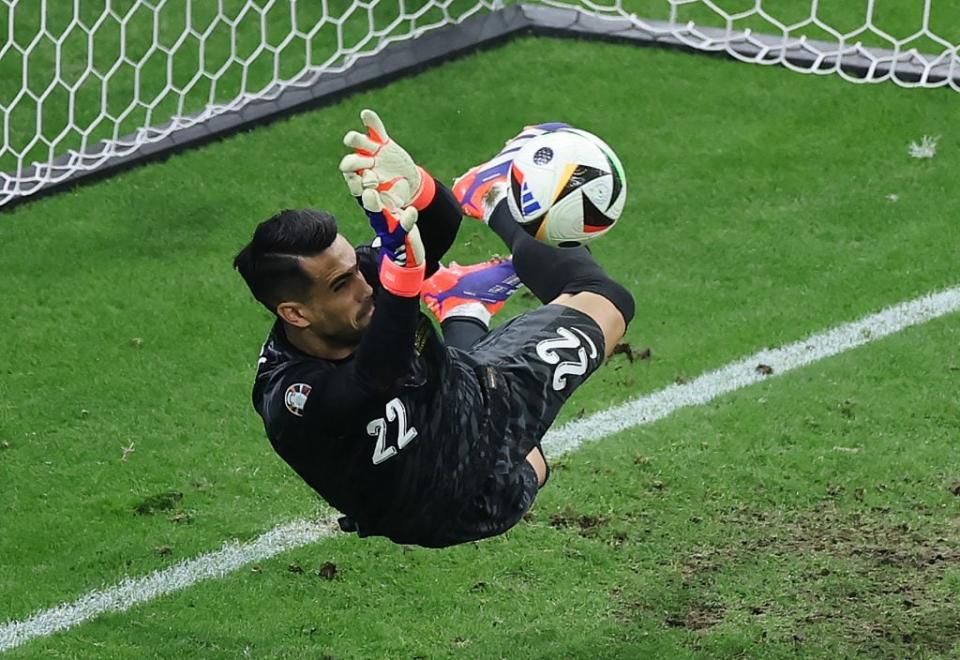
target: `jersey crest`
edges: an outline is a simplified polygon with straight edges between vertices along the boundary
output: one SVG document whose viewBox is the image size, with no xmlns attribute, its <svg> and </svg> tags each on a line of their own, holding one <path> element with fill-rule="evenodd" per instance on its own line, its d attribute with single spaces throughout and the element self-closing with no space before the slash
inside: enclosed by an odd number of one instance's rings
<svg viewBox="0 0 960 660">
<path fill-rule="evenodd" d="M 299 417 L 303 417 L 303 411 L 309 395 L 312 389 L 310 385 L 303 383 L 296 383 L 287 388 L 284 399 L 285 404 L 290 413 Z"/>
</svg>

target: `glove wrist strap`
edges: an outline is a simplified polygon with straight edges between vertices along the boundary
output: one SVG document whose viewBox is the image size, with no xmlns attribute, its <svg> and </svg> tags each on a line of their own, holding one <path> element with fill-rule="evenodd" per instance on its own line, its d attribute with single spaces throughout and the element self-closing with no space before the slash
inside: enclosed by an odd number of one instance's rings
<svg viewBox="0 0 960 660">
<path fill-rule="evenodd" d="M 409 298 L 419 296 L 425 274 L 425 263 L 415 267 L 407 267 L 398 265 L 389 258 L 385 257 L 380 260 L 379 277 L 381 284 L 386 290 L 395 295 Z"/>
<path fill-rule="evenodd" d="M 421 179 L 420 187 L 414 196 L 411 205 L 419 211 L 427 207 L 434 199 L 436 192 L 436 183 L 433 177 L 425 170 L 421 167 L 417 166 Z"/>
</svg>

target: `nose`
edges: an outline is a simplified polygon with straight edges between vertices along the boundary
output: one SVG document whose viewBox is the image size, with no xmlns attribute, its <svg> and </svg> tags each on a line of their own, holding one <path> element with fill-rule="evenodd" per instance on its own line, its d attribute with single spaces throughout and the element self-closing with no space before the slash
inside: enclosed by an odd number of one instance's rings
<svg viewBox="0 0 960 660">
<path fill-rule="evenodd" d="M 365 301 L 372 296 L 373 289 L 362 275 L 358 273 L 358 277 L 359 277 L 362 285 L 360 290 L 362 295 L 361 296 L 361 300 Z"/>
</svg>

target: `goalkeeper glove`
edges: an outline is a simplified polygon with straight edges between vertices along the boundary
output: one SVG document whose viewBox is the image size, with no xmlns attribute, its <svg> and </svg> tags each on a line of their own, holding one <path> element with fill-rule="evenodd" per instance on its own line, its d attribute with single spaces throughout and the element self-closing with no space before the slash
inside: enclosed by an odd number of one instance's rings
<svg viewBox="0 0 960 660">
<path fill-rule="evenodd" d="M 366 209 L 369 221 L 377 237 L 374 242 L 375 247 L 379 242 L 379 278 L 382 286 L 395 295 L 403 297 L 414 297 L 419 296 L 425 273 L 425 253 L 419 230 L 416 226 L 418 215 L 417 209 L 411 206 L 395 211 L 380 206 L 376 210 Z"/>
<path fill-rule="evenodd" d="M 380 250 L 380 266 L 384 258 L 403 268 L 417 268 L 425 262 L 425 252 L 416 223 L 418 218 L 418 210 L 412 206 L 398 211 L 392 211 L 381 206 L 379 196 L 368 197 L 370 204 L 365 205 L 362 199 L 363 188 L 360 175 L 353 172 L 344 172 L 343 175 L 350 192 L 364 209 L 370 224 L 376 235 L 372 245 Z"/>
<path fill-rule="evenodd" d="M 436 192 L 434 179 L 425 171 L 416 165 L 406 150 L 390 139 L 380 118 L 373 110 L 365 109 L 359 114 L 367 130 L 366 135 L 355 131 L 349 131 L 344 138 L 344 144 L 356 152 L 347 155 L 341 160 L 340 169 L 345 175 L 353 174 L 359 177 L 361 198 L 366 209 L 381 208 L 400 209 L 412 206 L 418 210 L 425 208 L 432 200 Z M 351 192 L 355 194 L 353 185 L 348 177 Z"/>
</svg>

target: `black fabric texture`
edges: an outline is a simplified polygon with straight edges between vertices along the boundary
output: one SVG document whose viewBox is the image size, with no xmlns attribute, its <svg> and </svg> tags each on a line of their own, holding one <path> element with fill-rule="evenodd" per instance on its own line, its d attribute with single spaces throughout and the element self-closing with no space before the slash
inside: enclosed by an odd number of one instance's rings
<svg viewBox="0 0 960 660">
<path fill-rule="evenodd" d="M 602 277 L 592 278 L 585 278 L 571 281 L 563 288 L 563 293 L 569 293 L 592 292 L 605 298 L 615 306 L 624 318 L 625 323 L 628 327 L 635 314 L 635 302 L 631 293 L 623 286 L 603 274 Z"/>
<path fill-rule="evenodd" d="M 453 316 L 444 320 L 441 324 L 445 344 L 450 347 L 467 350 L 488 333 L 489 327 L 477 318 Z"/>
<path fill-rule="evenodd" d="M 518 316 L 493 330 L 471 348 L 468 354 L 484 366 L 492 368 L 505 379 L 511 393 L 506 436 L 518 438 L 517 452 L 524 457 L 537 446 L 567 399 L 604 361 L 605 343 L 603 333 L 596 321 L 582 311 L 561 305 L 547 305 Z"/>
<path fill-rule="evenodd" d="M 519 278 L 543 304 L 547 304 L 561 294 L 565 286 L 570 280 L 570 267 L 579 265 L 584 260 L 591 264 L 592 258 L 585 248 L 557 248 L 539 241 L 526 233 L 514 219 L 505 200 L 499 203 L 490 217 L 489 226 L 503 241 L 512 254 L 514 267 Z"/>
<path fill-rule="evenodd" d="M 426 259 L 426 278 L 438 270 L 440 260 L 451 247 L 457 235 L 462 217 L 459 206 L 452 192 L 436 179 L 436 190 L 435 197 L 429 205 L 419 212 L 417 224 L 424 247 Z"/>
<path fill-rule="evenodd" d="M 356 377 L 359 385 L 380 394 L 394 393 L 409 372 L 414 354 L 414 337 L 419 317 L 419 299 L 415 297 L 408 298 L 397 296 L 381 287 L 375 298 L 375 311 L 355 353 Z"/>
</svg>

